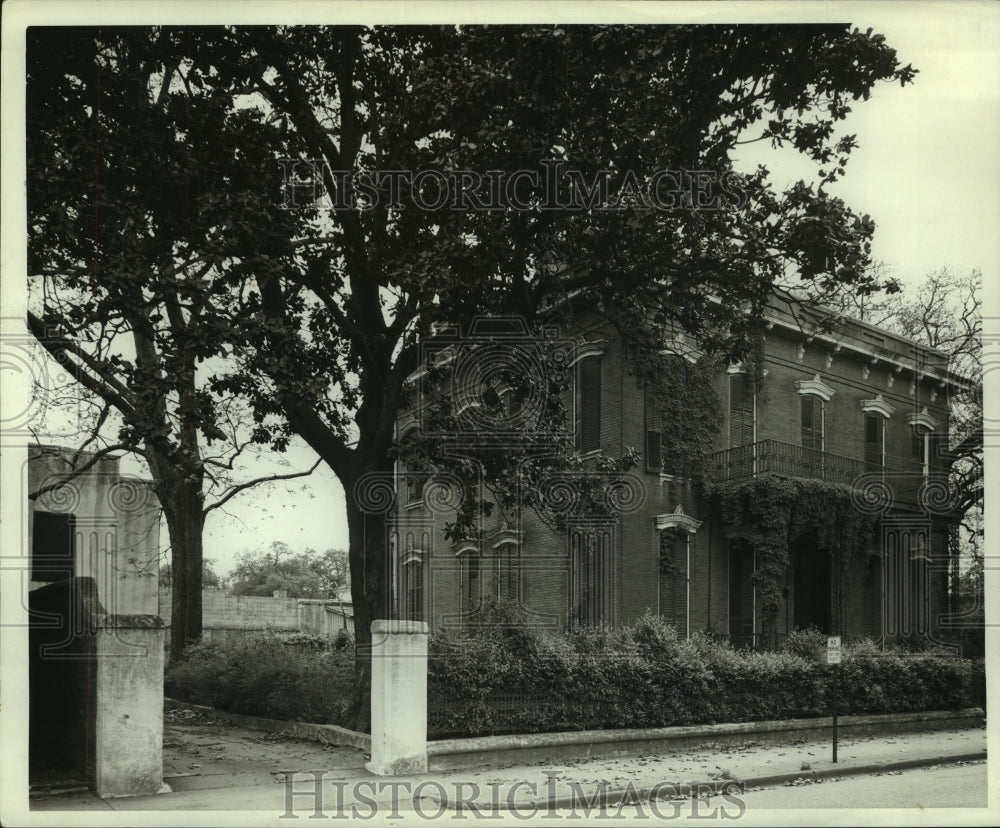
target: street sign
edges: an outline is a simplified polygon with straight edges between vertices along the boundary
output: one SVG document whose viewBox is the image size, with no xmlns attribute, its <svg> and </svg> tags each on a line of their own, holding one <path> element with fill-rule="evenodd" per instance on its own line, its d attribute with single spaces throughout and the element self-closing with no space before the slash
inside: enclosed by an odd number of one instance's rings
<svg viewBox="0 0 1000 828">
<path fill-rule="evenodd" d="M 831 636 L 827 638 L 826 657 L 826 663 L 830 665 L 841 664 L 841 636 Z"/>
</svg>

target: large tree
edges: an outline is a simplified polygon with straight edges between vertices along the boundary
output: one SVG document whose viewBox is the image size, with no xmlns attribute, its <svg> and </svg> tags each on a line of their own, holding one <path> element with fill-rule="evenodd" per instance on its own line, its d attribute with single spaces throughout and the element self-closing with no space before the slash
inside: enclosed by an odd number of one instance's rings
<svg viewBox="0 0 1000 828">
<path fill-rule="evenodd" d="M 271 162 L 266 126 L 250 113 L 234 112 L 229 94 L 212 94 L 184 54 L 189 40 L 178 31 L 35 27 L 28 31 L 27 82 L 29 329 L 79 386 L 78 396 L 90 402 L 82 445 L 91 451 L 48 488 L 69 482 L 103 456 L 130 452 L 142 458 L 150 472 L 169 532 L 173 591 L 171 660 L 201 634 L 202 534 L 206 515 L 259 482 L 300 476 L 302 472 L 240 475 L 240 463 L 259 444 L 239 399 L 213 397 L 207 387 L 211 362 L 224 359 L 239 324 L 219 302 L 219 285 L 237 291 L 260 270 L 251 245 L 238 243 L 242 228 L 257 225 L 255 240 L 266 243 L 269 231 L 287 235 L 290 227 L 261 220 L 281 182 L 276 174 L 268 179 Z"/>
<path fill-rule="evenodd" d="M 346 489 L 352 590 L 357 623 L 360 682 L 354 723 L 366 727 L 369 622 L 386 614 L 387 555 L 384 517 L 355 496 L 370 480 L 392 474 L 396 415 L 412 402 L 407 379 L 419 365 L 420 345 L 435 323 L 456 324 L 461 332 L 483 313 L 516 315 L 532 333 L 541 320 L 570 322 L 575 308 L 586 306 L 604 314 L 637 347 L 658 348 L 667 325 L 675 324 L 710 348 L 735 357 L 747 346 L 772 287 L 791 278 L 824 288 L 845 284 L 864 293 L 879 288 L 866 267 L 873 224 L 824 191 L 823 184 L 841 175 L 855 138 L 836 132 L 851 107 L 880 81 L 909 82 L 914 73 L 878 35 L 844 26 L 253 28 L 187 32 L 184 70 L 205 86 L 187 94 L 217 102 L 258 142 L 231 162 L 266 178 L 277 170 L 300 183 L 256 216 L 219 187 L 220 216 L 211 227 L 249 257 L 241 273 L 257 279 L 240 292 L 238 279 L 214 278 L 212 285 L 228 301 L 226 320 L 240 328 L 235 347 L 242 371 L 218 371 L 215 391 L 247 395 L 261 419 L 281 416 L 285 423 L 260 435 L 281 443 L 297 432 L 331 468 Z M 758 140 L 792 145 L 821 165 L 817 187 L 803 183 L 775 193 L 764 167 L 738 180 L 728 176 L 738 144 Z M 405 177 L 351 178 L 362 170 L 426 172 L 414 198 Z M 546 191 L 546 175 L 559 176 L 568 189 Z M 442 174 L 451 190 L 440 201 Z M 239 219 L 223 219 L 230 206 Z"/>
</svg>

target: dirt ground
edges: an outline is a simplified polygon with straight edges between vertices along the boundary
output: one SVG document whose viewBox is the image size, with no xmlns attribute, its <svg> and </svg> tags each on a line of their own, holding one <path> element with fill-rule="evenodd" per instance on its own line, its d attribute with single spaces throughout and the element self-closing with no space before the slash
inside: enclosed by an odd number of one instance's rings
<svg viewBox="0 0 1000 828">
<path fill-rule="evenodd" d="M 163 779 L 174 791 L 257 784 L 268 781 L 281 782 L 283 772 L 336 771 L 335 777 L 344 778 L 366 775 L 364 768 L 365 756 L 359 748 L 328 746 L 313 741 L 293 739 L 289 736 L 245 729 L 193 711 L 169 710 L 164 712 Z"/>
</svg>

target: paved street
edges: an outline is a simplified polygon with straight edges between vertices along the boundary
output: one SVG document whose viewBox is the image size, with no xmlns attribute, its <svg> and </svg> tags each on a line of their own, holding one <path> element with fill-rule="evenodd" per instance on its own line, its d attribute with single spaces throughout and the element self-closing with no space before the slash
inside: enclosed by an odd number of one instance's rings
<svg viewBox="0 0 1000 828">
<path fill-rule="evenodd" d="M 824 808 L 892 808 L 909 807 L 932 808 L 985 808 L 987 804 L 987 766 L 985 762 L 919 768 L 853 777 L 834 777 L 799 785 L 793 784 L 770 789 L 748 791 L 741 797 L 750 812 L 760 809 Z"/>
</svg>

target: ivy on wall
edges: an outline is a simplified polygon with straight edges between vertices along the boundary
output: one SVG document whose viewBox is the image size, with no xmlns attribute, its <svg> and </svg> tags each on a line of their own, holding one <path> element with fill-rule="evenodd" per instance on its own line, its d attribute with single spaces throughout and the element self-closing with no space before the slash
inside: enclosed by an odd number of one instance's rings
<svg viewBox="0 0 1000 828">
<path fill-rule="evenodd" d="M 693 363 L 680 355 L 662 353 L 648 357 L 639 364 L 640 377 L 648 392 L 654 395 L 653 404 L 660 414 L 659 423 L 663 469 L 668 473 L 687 478 L 697 483 L 704 483 L 708 457 L 716 448 L 715 444 L 722 427 L 722 408 L 716 385 L 722 364 L 717 357 L 702 355 Z"/>
<path fill-rule="evenodd" d="M 743 482 L 713 486 L 708 493 L 719 506 L 723 523 L 743 533 L 755 554 L 756 567 L 751 579 L 759 597 L 762 614 L 762 630 L 766 636 L 775 632 L 783 585 L 788 564 L 790 543 L 808 534 L 814 541 L 817 551 L 831 555 L 838 567 L 835 626 L 843 620 L 843 602 L 853 561 L 865 552 L 875 538 L 878 524 L 877 516 L 860 511 L 852 502 L 851 490 L 848 486 L 811 479 L 785 479 L 766 474 Z"/>
</svg>

